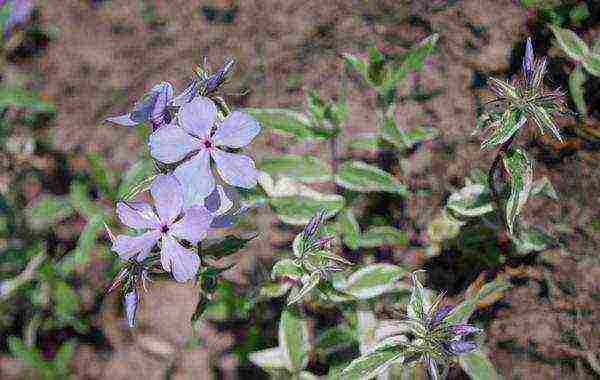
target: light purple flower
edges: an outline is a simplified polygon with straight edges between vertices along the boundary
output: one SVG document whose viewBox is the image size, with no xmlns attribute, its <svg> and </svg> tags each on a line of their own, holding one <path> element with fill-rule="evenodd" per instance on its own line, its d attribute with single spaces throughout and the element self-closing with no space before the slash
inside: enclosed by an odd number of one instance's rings
<svg viewBox="0 0 600 380">
<path fill-rule="evenodd" d="M 526 49 L 525 54 L 523 58 L 522 65 L 523 73 L 525 77 L 525 80 L 528 85 L 531 85 L 534 69 L 534 60 L 533 45 L 531 37 L 528 37 L 526 43 Z"/>
<path fill-rule="evenodd" d="M 169 114 L 167 108 L 173 100 L 173 96 L 174 90 L 172 85 L 167 82 L 162 82 L 156 85 L 135 104 L 131 113 L 119 116 L 107 118 L 105 121 L 129 127 L 138 125 L 147 121 L 151 121 L 154 131 L 169 123 Z"/>
<path fill-rule="evenodd" d="M 238 149 L 248 145 L 260 131 L 260 124 L 251 117 L 239 111 L 235 111 L 228 115 L 222 123 L 217 121 L 217 108 L 213 102 L 204 97 L 198 97 L 180 108 L 178 116 L 179 126 L 162 128 L 153 133 L 149 139 L 150 154 L 157 160 L 164 163 L 176 163 L 186 158 L 190 157 L 175 169 L 174 174 L 184 187 L 184 199 L 187 206 L 202 202 L 215 189 L 215 181 L 211 168 L 210 161 L 214 161 L 218 174 L 229 185 L 245 188 L 252 188 L 257 184 L 258 172 L 252 159 L 242 154 L 230 153 L 219 147 Z M 215 124 L 215 132 L 211 133 Z"/>
<path fill-rule="evenodd" d="M 458 324 L 456 325 L 452 325 L 448 327 L 448 331 L 453 334 L 460 336 L 464 336 L 476 333 L 481 333 L 482 331 L 483 330 L 475 326 L 466 324 Z"/>
<path fill-rule="evenodd" d="M 4 25 L 4 38 L 10 38 L 11 34 L 14 27 L 24 24 L 29 18 L 35 7 L 35 1 L 31 0 L 0 0 L 0 8 L 3 8 L 5 6 L 10 6 L 10 11 L 7 19 Z"/>
<path fill-rule="evenodd" d="M 460 355 L 465 354 L 472 351 L 476 349 L 478 345 L 475 342 L 462 340 L 456 340 L 452 341 L 446 345 L 446 349 L 450 352 L 455 355 Z"/>
<path fill-rule="evenodd" d="M 132 328 L 135 326 L 135 320 L 138 304 L 139 299 L 137 290 L 134 290 L 124 295 L 123 300 L 124 310 L 125 308 L 127 322 L 129 327 Z"/>
<path fill-rule="evenodd" d="M 118 202 L 117 207 L 117 214 L 122 223 L 132 228 L 146 231 L 138 236 L 121 235 L 117 236 L 112 248 L 123 260 L 128 260 L 136 255 L 139 262 L 147 257 L 157 242 L 161 241 L 161 262 L 164 270 L 172 273 L 175 279 L 180 282 L 195 278 L 199 265 L 199 257 L 195 252 L 182 246 L 177 239 L 182 239 L 195 244 L 206 236 L 212 217 L 208 211 L 202 206 L 198 205 L 186 210 L 180 218 L 183 210 L 183 190 L 178 180 L 173 175 L 158 175 L 152 185 L 150 191 L 154 201 L 155 213 L 151 205 L 144 202 Z"/>
<path fill-rule="evenodd" d="M 454 308 L 454 306 L 452 305 L 447 305 L 437 310 L 435 314 L 431 320 L 430 323 L 431 328 L 435 328 L 438 324 L 442 322 L 444 318 L 446 318 Z"/>
</svg>

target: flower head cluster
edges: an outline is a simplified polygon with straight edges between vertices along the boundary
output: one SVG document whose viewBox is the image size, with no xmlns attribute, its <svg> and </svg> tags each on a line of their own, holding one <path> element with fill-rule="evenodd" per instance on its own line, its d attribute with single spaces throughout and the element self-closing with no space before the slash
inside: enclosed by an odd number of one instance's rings
<svg viewBox="0 0 600 380">
<path fill-rule="evenodd" d="M 117 207 L 117 214 L 122 223 L 134 229 L 144 231 L 139 236 L 117 235 L 112 248 L 123 260 L 128 260 L 134 257 L 139 261 L 145 260 L 155 246 L 160 242 L 160 259 L 164 270 L 172 273 L 176 280 L 182 282 L 194 278 L 199 268 L 199 257 L 197 253 L 183 245 L 183 241 L 194 244 L 203 239 L 209 228 L 212 216 L 203 206 L 197 205 L 183 210 L 183 189 L 178 180 L 172 175 L 159 175 L 153 182 L 150 191 L 154 201 L 154 207 L 147 203 L 139 201 L 133 202 L 118 202 Z"/>
<path fill-rule="evenodd" d="M 482 149 L 503 143 L 510 139 L 523 125 L 532 120 L 542 133 L 547 129 L 561 142 L 563 142 L 558 125 L 553 116 L 557 114 L 565 114 L 567 110 L 565 104 L 565 94 L 560 88 L 552 90 L 547 89 L 543 83 L 547 65 L 546 57 L 535 59 L 533 52 L 533 44 L 531 38 L 527 38 L 526 50 L 522 63 L 522 71 L 520 76 L 516 77 L 510 82 L 494 78 L 489 78 L 489 89 L 494 93 L 495 97 L 490 103 L 500 102 L 504 107 L 504 111 L 499 113 L 489 112 L 483 125 L 491 131 L 482 144 Z"/>
</svg>

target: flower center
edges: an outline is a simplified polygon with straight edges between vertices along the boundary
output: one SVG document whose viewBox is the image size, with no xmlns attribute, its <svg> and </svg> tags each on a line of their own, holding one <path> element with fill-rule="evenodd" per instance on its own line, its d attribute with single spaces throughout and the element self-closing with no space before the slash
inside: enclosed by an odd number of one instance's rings
<svg viewBox="0 0 600 380">
<path fill-rule="evenodd" d="M 211 149 L 213 147 L 213 143 L 209 140 L 207 139 L 203 141 L 204 148 L 208 149 Z"/>
<path fill-rule="evenodd" d="M 169 226 L 165 225 L 164 224 L 161 228 L 161 233 L 165 234 L 168 233 L 169 229 Z"/>
</svg>

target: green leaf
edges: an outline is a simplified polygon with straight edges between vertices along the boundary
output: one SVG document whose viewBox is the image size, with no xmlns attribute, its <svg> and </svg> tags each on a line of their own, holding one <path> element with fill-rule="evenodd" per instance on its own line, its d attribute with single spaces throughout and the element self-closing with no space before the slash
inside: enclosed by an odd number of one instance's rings
<svg viewBox="0 0 600 380">
<path fill-rule="evenodd" d="M 48 195 L 44 195 L 31 204 L 25 211 L 28 223 L 33 230 L 43 230 L 50 227 L 74 214 L 74 210 L 71 205 L 68 199 L 63 196 Z"/>
<path fill-rule="evenodd" d="M 295 264 L 294 260 L 288 259 L 284 259 L 275 263 L 271 271 L 271 279 L 275 280 L 281 277 L 287 277 L 291 279 L 296 280 L 300 279 L 304 273 L 303 272 L 302 268 Z"/>
<path fill-rule="evenodd" d="M 338 168 L 338 172 L 335 178 L 337 184 L 347 189 L 359 192 L 388 192 L 395 193 L 406 196 L 407 192 L 406 186 L 402 184 L 394 177 L 390 174 L 376 167 L 360 161 L 350 161 L 343 164 Z"/>
<path fill-rule="evenodd" d="M 473 217 L 481 216 L 493 211 L 495 208 L 489 192 L 487 186 L 479 184 L 472 184 L 464 187 L 459 191 L 452 194 L 449 198 L 447 204 L 448 209 L 462 216 Z"/>
<path fill-rule="evenodd" d="M 117 195 L 118 199 L 127 199 L 132 198 L 125 195 L 132 192 L 132 188 L 136 187 L 141 183 L 148 182 L 144 179 L 150 178 L 154 179 L 154 166 L 151 160 L 144 159 L 137 162 L 126 171 L 122 178 L 118 188 Z"/>
<path fill-rule="evenodd" d="M 405 349 L 405 346 L 396 346 L 375 350 L 352 361 L 349 366 L 342 371 L 341 379 L 364 380 L 373 378 L 382 373 L 387 369 L 395 362 L 403 358 Z"/>
<path fill-rule="evenodd" d="M 459 363 L 462 368 L 469 376 L 472 380 L 500 380 L 502 378 L 497 372 L 488 357 L 479 348 L 466 354 L 459 356 Z"/>
<path fill-rule="evenodd" d="M 491 134 L 481 143 L 481 150 L 502 144 L 508 140 L 525 124 L 526 118 L 522 116 L 520 112 L 514 111 L 507 109 L 500 120 L 494 123 L 493 130 Z"/>
<path fill-rule="evenodd" d="M 530 105 L 531 112 L 530 112 L 537 124 L 540 128 L 544 127 L 550 130 L 551 132 L 558 141 L 562 143 L 564 142 L 560 133 L 560 130 L 556 122 L 552 116 L 547 110 L 540 106 L 534 105 Z"/>
<path fill-rule="evenodd" d="M 531 186 L 530 195 L 542 195 L 546 197 L 554 200 L 558 200 L 558 195 L 552 184 L 548 178 L 548 177 L 544 176 L 544 177 L 535 181 Z"/>
<path fill-rule="evenodd" d="M 326 182 L 332 179 L 331 169 L 325 164 L 323 160 L 312 156 L 304 155 L 280 155 L 263 159 L 258 167 L 271 175 L 282 175 L 302 182 L 311 183 Z"/>
<path fill-rule="evenodd" d="M 534 251 L 542 251 L 557 244 L 557 241 L 551 236 L 544 231 L 538 228 L 531 226 L 519 228 L 518 236 L 510 236 L 510 238 L 518 252 L 523 255 L 527 254 Z"/>
<path fill-rule="evenodd" d="M 309 111 L 311 115 L 318 123 L 322 123 L 324 121 L 328 106 L 322 98 L 314 91 L 310 90 L 306 92 L 306 97 Z"/>
<path fill-rule="evenodd" d="M 320 272 L 316 271 L 310 274 L 309 276 L 305 276 L 302 281 L 302 287 L 297 291 L 291 292 L 288 298 L 287 303 L 288 306 L 292 305 L 300 301 L 314 289 L 319 283 L 321 279 Z"/>
<path fill-rule="evenodd" d="M 387 246 L 408 246 L 408 237 L 406 233 L 396 228 L 389 226 L 376 226 L 370 228 L 360 236 L 358 243 L 359 247 L 368 248 Z"/>
<path fill-rule="evenodd" d="M 233 235 L 229 235 L 223 238 L 219 238 L 202 242 L 200 253 L 202 255 L 206 255 L 215 257 L 219 258 L 227 256 L 237 252 L 245 247 L 247 243 L 256 238 L 258 235 L 253 236 L 249 238 L 241 238 Z"/>
<path fill-rule="evenodd" d="M 248 357 L 251 362 L 260 367 L 267 370 L 272 369 L 283 369 L 287 368 L 286 358 L 280 346 L 259 351 L 250 353 Z"/>
<path fill-rule="evenodd" d="M 337 219 L 339 230 L 342 235 L 343 241 L 350 249 L 354 250 L 359 247 L 360 231 L 360 227 L 351 209 L 346 209 L 339 213 Z"/>
<path fill-rule="evenodd" d="M 579 62 L 584 61 L 585 57 L 590 53 L 589 49 L 586 43 L 579 37 L 573 32 L 567 29 L 563 29 L 556 26 L 550 26 L 550 27 L 554 34 L 560 47 L 569 57 Z"/>
<path fill-rule="evenodd" d="M 196 306 L 195 310 L 191 317 L 191 323 L 194 324 L 201 319 L 208 306 L 210 302 L 209 298 L 202 292 L 201 292 L 199 296 L 198 302 Z"/>
<path fill-rule="evenodd" d="M 592 75 L 597 76 L 595 77 L 600 77 L 600 52 L 594 52 L 596 53 L 591 53 L 587 56 L 585 58 L 583 62 L 582 63 L 584 68 Z"/>
<path fill-rule="evenodd" d="M 533 164 L 527 157 L 523 150 L 517 148 L 512 150 L 503 156 L 503 164 L 508 176 L 510 187 L 510 193 L 506 203 L 506 222 L 510 234 L 513 234 L 516 221 L 521 210 L 528 198 L 532 183 L 533 177 Z"/>
<path fill-rule="evenodd" d="M 43 113 L 48 113 L 52 114 L 56 112 L 55 106 L 50 103 L 41 100 L 38 94 L 34 91 L 26 89 L 22 87 L 14 86 L 2 86 L 0 89 L 0 110 L 3 110 L 9 107 L 14 107 L 20 109 L 28 109 L 34 112 Z"/>
<path fill-rule="evenodd" d="M 75 341 L 68 341 L 63 343 L 60 348 L 57 352 L 55 356 L 53 361 L 56 371 L 60 374 L 64 375 L 68 374 L 68 366 L 73 357 L 75 350 Z"/>
<path fill-rule="evenodd" d="M 89 188 L 84 182 L 78 181 L 76 180 L 71 183 L 69 197 L 70 201 L 72 205 L 79 214 L 89 220 L 95 216 L 103 214 L 97 203 L 92 201 L 90 197 Z"/>
<path fill-rule="evenodd" d="M 576 106 L 579 113 L 585 118 L 587 118 L 587 108 L 585 103 L 583 86 L 585 82 L 586 78 L 581 65 L 577 65 L 574 69 L 569 76 L 569 89 L 573 100 Z"/>
<path fill-rule="evenodd" d="M 279 343 L 283 354 L 287 369 L 293 373 L 301 371 L 308 365 L 309 358 L 309 354 L 311 350 L 309 331 L 307 320 L 296 311 L 286 306 L 281 314 L 279 326 Z"/>
<path fill-rule="evenodd" d="M 254 117 L 266 130 L 270 130 L 276 133 L 281 133 L 285 135 L 291 135 L 303 140 L 312 139 L 326 139 L 329 135 L 322 132 L 314 130 L 308 117 L 301 113 L 285 109 L 268 109 L 246 108 L 241 110 Z"/>
<path fill-rule="evenodd" d="M 366 150 L 375 151 L 384 148 L 384 143 L 379 135 L 371 134 L 373 135 L 365 135 L 361 137 L 353 137 L 351 141 L 349 141 L 348 146 L 349 148 L 359 150 Z"/>
<path fill-rule="evenodd" d="M 406 289 L 405 285 L 399 281 L 405 276 L 406 272 L 403 268 L 394 265 L 381 263 L 382 264 L 374 264 L 364 267 L 353 273 L 344 281 L 338 282 L 334 282 L 334 286 L 337 290 L 351 295 L 359 299 L 367 299 L 377 297 L 383 294 Z"/>
<path fill-rule="evenodd" d="M 425 60 L 432 52 L 438 40 L 439 36 L 438 34 L 433 34 L 422 41 L 409 52 L 405 57 L 402 63 L 392 68 L 391 82 L 387 85 L 392 86 L 399 81 L 405 78 L 407 74 L 413 71 L 420 71 L 424 64 Z"/>
<path fill-rule="evenodd" d="M 412 286 L 411 295 L 407 308 L 407 312 L 408 318 L 423 321 L 427 317 L 431 307 L 431 301 L 429 295 L 419 280 L 417 276 L 418 271 L 411 273 L 412 282 Z"/>
<path fill-rule="evenodd" d="M 43 360 L 42 356 L 36 348 L 32 347 L 28 347 L 24 344 L 22 340 L 17 337 L 13 336 L 8 336 L 8 346 L 10 351 L 12 355 L 18 358 L 24 362 L 27 366 L 41 370 L 49 370 L 49 364 Z"/>
<path fill-rule="evenodd" d="M 319 356 L 325 356 L 359 344 L 354 330 L 348 326 L 343 324 L 340 324 L 326 329 L 316 338 L 315 345 Z"/>
<path fill-rule="evenodd" d="M 368 69 L 369 71 L 369 65 L 366 61 L 351 54 L 343 53 L 342 56 L 346 64 L 358 71 L 367 82 L 371 83 L 369 76 Z"/>
<path fill-rule="evenodd" d="M 285 223 L 293 225 L 303 225 L 307 224 L 312 216 L 318 211 L 322 209 L 326 210 L 327 217 L 331 217 L 338 213 L 344 206 L 344 198 L 340 196 L 332 194 L 322 194 L 317 198 L 308 197 L 302 196 L 298 196 L 271 198 L 269 200 L 271 206 L 279 218 Z"/>
<path fill-rule="evenodd" d="M 90 260 L 90 254 L 96 245 L 97 236 L 104 230 L 104 221 L 102 215 L 93 215 L 88 221 L 81 234 L 80 235 L 76 249 L 72 251 L 61 261 L 60 266 L 61 271 L 66 274 L 71 272 L 76 268 L 82 269 Z"/>
<path fill-rule="evenodd" d="M 94 181 L 105 196 L 114 199 L 114 187 L 116 182 L 115 173 L 110 170 L 104 161 L 101 155 L 96 152 L 92 152 L 87 154 L 87 159 L 90 166 L 91 175 Z"/>
<path fill-rule="evenodd" d="M 511 284 L 502 279 L 498 279 L 486 284 L 479 290 L 475 296 L 465 300 L 455 307 L 445 319 L 448 324 L 460 324 L 467 323 L 477 306 L 477 303 L 488 297 L 495 297 L 500 295 L 511 288 Z"/>
</svg>

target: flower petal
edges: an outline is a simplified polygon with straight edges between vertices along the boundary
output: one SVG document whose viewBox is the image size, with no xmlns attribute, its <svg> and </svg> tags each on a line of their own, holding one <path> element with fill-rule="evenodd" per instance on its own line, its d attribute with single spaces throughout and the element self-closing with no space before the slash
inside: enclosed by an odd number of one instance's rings
<svg viewBox="0 0 600 380">
<path fill-rule="evenodd" d="M 198 154 L 191 159 L 178 166 L 173 173 L 182 184 L 184 196 L 184 207 L 190 207 L 195 204 L 201 204 L 206 196 L 211 193 L 215 186 L 215 181 L 212 173 L 210 169 L 210 157 L 207 150 L 201 150 Z"/>
<path fill-rule="evenodd" d="M 116 211 L 118 217 L 121 222 L 131 228 L 141 229 L 160 228 L 160 223 L 157 217 L 154 213 L 151 206 L 144 202 L 139 202 L 134 201 L 130 202 L 117 202 Z"/>
<path fill-rule="evenodd" d="M 252 188 L 257 185 L 258 172 L 255 167 L 254 161 L 249 157 L 244 155 L 238 154 L 227 153 L 218 149 L 211 150 L 211 154 L 216 163 L 217 171 L 224 181 L 233 186 L 245 188 Z"/>
<path fill-rule="evenodd" d="M 148 92 L 135 104 L 131 113 L 131 119 L 140 123 L 159 116 L 163 114 L 166 108 L 167 103 L 166 103 L 165 99 L 170 99 L 173 95 L 173 88 L 171 84 L 167 82 L 162 82 L 154 86 L 149 92 Z"/>
<path fill-rule="evenodd" d="M 175 124 L 171 124 L 159 129 L 150 135 L 148 144 L 149 146 L 151 156 L 157 160 L 164 163 L 174 163 L 181 160 L 189 153 L 200 146 L 200 141 L 187 133 L 187 132 Z"/>
<path fill-rule="evenodd" d="M 170 225 L 181 212 L 183 207 L 183 191 L 180 183 L 174 175 L 158 175 L 152 184 L 150 189 L 158 214 L 159 218 L 162 224 Z"/>
<path fill-rule="evenodd" d="M 104 122 L 108 122 L 124 126 L 130 127 L 135 126 L 139 124 L 140 123 L 135 121 L 131 118 L 131 114 L 127 114 L 119 116 L 106 118 Z"/>
<path fill-rule="evenodd" d="M 138 303 L 139 299 L 137 290 L 133 290 L 125 295 L 123 299 L 123 303 L 126 314 L 126 318 L 129 326 L 131 328 L 135 327 L 135 320 Z"/>
<path fill-rule="evenodd" d="M 162 82 L 156 86 L 150 91 L 156 93 L 156 100 L 153 108 L 150 115 L 152 119 L 156 119 L 163 116 L 170 101 L 173 97 L 174 91 L 173 87 L 170 83 L 166 82 Z"/>
<path fill-rule="evenodd" d="M 212 139 L 216 145 L 227 146 L 233 148 L 240 148 L 247 145 L 260 133 L 261 127 L 259 123 L 252 117 L 242 112 L 234 111 L 219 125 Z"/>
<path fill-rule="evenodd" d="M 196 205 L 186 210 L 182 219 L 171 226 L 170 232 L 175 236 L 181 239 L 184 239 L 194 244 L 201 240 L 205 237 L 211 223 L 212 217 L 208 210 L 204 206 Z"/>
<path fill-rule="evenodd" d="M 139 236 L 118 235 L 112 247 L 112 250 L 117 253 L 122 260 L 128 260 L 136 254 L 140 253 L 144 255 L 150 251 L 157 241 L 160 236 L 160 232 L 156 230 L 151 230 Z"/>
<path fill-rule="evenodd" d="M 194 252 L 183 247 L 171 236 L 165 236 L 162 241 L 161 262 L 164 270 L 172 273 L 176 281 L 180 282 L 184 282 L 195 277 L 199 267 L 199 256 Z"/>
<path fill-rule="evenodd" d="M 200 138 L 204 138 L 208 137 L 212 126 L 214 124 L 216 117 L 217 109 L 214 103 L 207 98 L 203 97 L 199 97 L 183 105 L 179 111 L 179 121 L 182 128 L 192 135 Z"/>
</svg>

